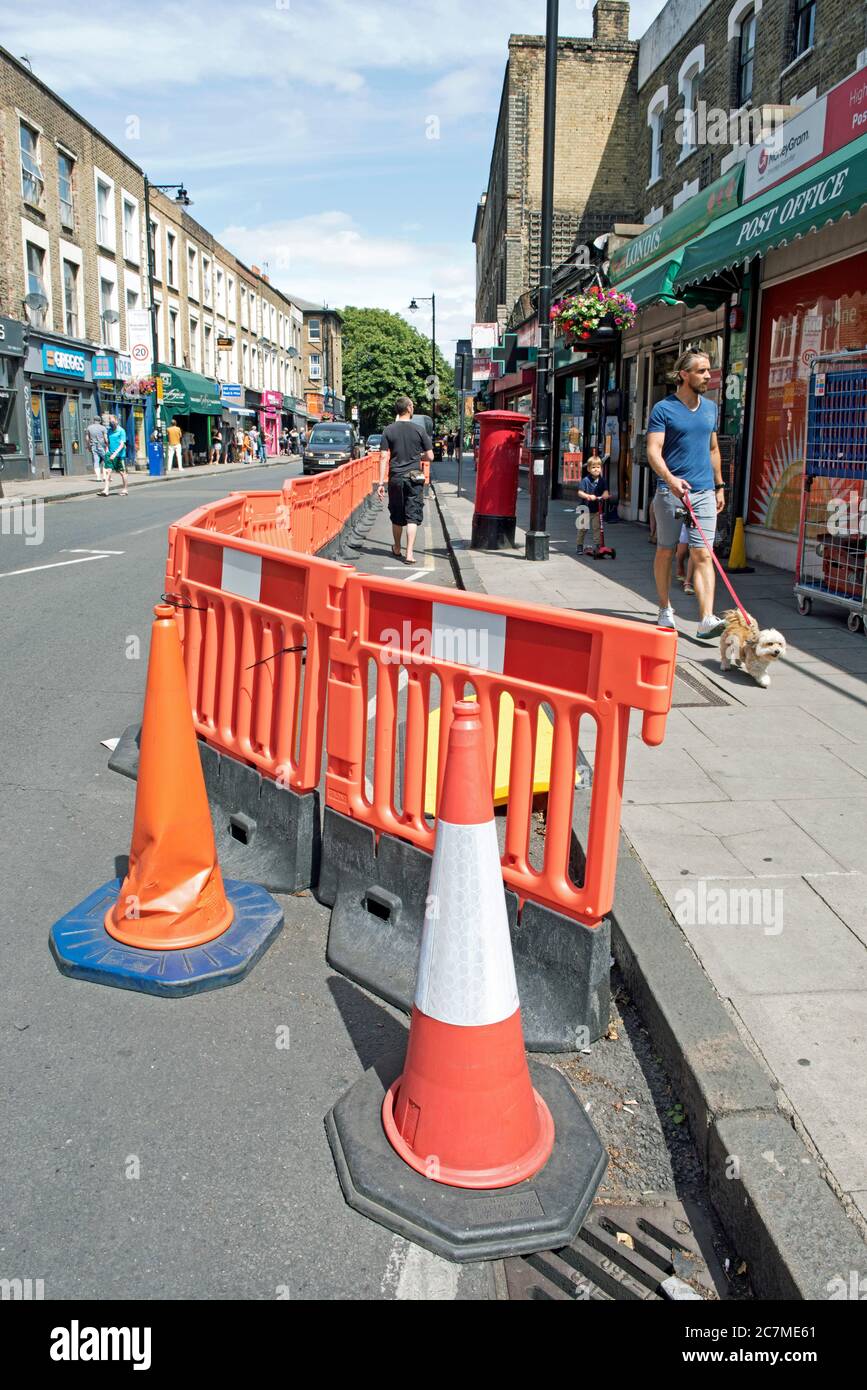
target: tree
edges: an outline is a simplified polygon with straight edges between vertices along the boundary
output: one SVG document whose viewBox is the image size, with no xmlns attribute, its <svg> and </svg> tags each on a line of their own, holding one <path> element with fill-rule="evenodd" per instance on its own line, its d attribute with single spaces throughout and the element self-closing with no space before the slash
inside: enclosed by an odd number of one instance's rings
<svg viewBox="0 0 867 1390">
<path fill-rule="evenodd" d="M 359 406 L 359 430 L 362 436 L 384 428 L 394 417 L 394 402 L 399 395 L 408 394 L 414 401 L 417 412 L 432 415 L 433 392 L 430 338 L 418 331 L 398 315 L 385 310 L 350 306 L 341 310 L 344 317 L 342 351 L 344 395 L 348 404 Z M 437 348 L 436 359 L 439 394 L 436 411 L 437 425 L 454 426 L 457 412 L 453 371 Z"/>
</svg>

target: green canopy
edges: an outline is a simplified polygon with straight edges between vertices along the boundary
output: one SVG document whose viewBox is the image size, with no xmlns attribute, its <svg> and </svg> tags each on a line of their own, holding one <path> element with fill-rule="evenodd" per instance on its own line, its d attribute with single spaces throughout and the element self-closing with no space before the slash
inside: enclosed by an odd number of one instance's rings
<svg viewBox="0 0 867 1390">
<path fill-rule="evenodd" d="M 639 308 L 658 303 L 672 305 L 677 302 L 677 297 L 673 292 L 673 286 L 680 270 L 683 253 L 685 248 L 681 247 L 675 252 L 655 263 L 644 267 L 632 277 L 618 282 L 615 287 L 618 292 L 628 294 Z"/>
<path fill-rule="evenodd" d="M 609 280 L 617 289 L 625 288 L 623 281 L 634 280 L 647 269 L 682 250 L 685 244 L 700 234 L 713 220 L 738 206 L 743 180 L 743 163 L 720 177 L 626 244 L 612 251 L 609 267 Z"/>
<path fill-rule="evenodd" d="M 185 369 L 157 364 L 157 375 L 162 379 L 163 387 L 162 411 L 166 418 L 193 413 L 216 416 L 222 416 L 223 407 L 219 397 L 219 386 L 216 381 Z"/>
<path fill-rule="evenodd" d="M 845 216 L 854 214 L 867 204 L 867 138 L 866 134 L 733 212 L 715 220 L 702 235 L 686 247 L 674 286 L 681 298 L 685 287 L 713 277 L 719 273 L 779 246 L 784 245 Z"/>
</svg>

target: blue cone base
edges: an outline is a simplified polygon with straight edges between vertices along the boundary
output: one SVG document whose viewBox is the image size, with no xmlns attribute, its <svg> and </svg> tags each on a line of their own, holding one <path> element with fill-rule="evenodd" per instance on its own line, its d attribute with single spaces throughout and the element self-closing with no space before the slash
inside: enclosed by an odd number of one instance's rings
<svg viewBox="0 0 867 1390">
<path fill-rule="evenodd" d="M 123 880 L 118 878 L 103 884 L 51 926 L 49 946 L 62 974 L 94 983 L 168 997 L 180 997 L 234 984 L 243 979 L 283 926 L 283 910 L 274 898 L 260 886 L 236 880 L 224 880 L 225 893 L 235 912 L 231 926 L 219 937 L 195 949 L 151 950 L 123 945 L 105 932 L 104 917 L 119 895 Z"/>
</svg>

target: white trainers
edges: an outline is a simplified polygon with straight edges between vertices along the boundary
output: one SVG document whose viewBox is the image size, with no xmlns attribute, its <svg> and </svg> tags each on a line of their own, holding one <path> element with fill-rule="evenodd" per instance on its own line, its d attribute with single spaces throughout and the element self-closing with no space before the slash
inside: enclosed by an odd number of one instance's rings
<svg viewBox="0 0 867 1390">
<path fill-rule="evenodd" d="M 700 621 L 696 633 L 697 638 L 703 640 L 711 640 L 720 636 L 725 629 L 725 622 L 712 614 Z"/>
<path fill-rule="evenodd" d="M 657 621 L 657 627 L 676 630 L 674 610 L 670 604 L 665 607 L 660 608 Z"/>
</svg>

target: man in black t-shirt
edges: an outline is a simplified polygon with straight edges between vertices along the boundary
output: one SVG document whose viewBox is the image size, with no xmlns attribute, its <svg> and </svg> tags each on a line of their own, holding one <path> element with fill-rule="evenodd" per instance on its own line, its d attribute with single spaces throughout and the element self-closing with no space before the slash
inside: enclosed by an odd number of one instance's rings
<svg viewBox="0 0 867 1390">
<path fill-rule="evenodd" d="M 388 479 L 388 504 L 393 534 L 393 553 L 397 559 L 404 559 L 401 550 L 403 528 L 407 531 L 406 564 L 414 564 L 413 550 L 417 527 L 423 518 L 424 476 L 421 461 L 433 459 L 432 442 L 426 430 L 412 418 L 413 402 L 406 396 L 400 396 L 396 403 L 396 420 L 383 431 L 380 447 L 380 475 L 377 489 L 381 499 L 385 496 L 386 475 Z"/>
</svg>

